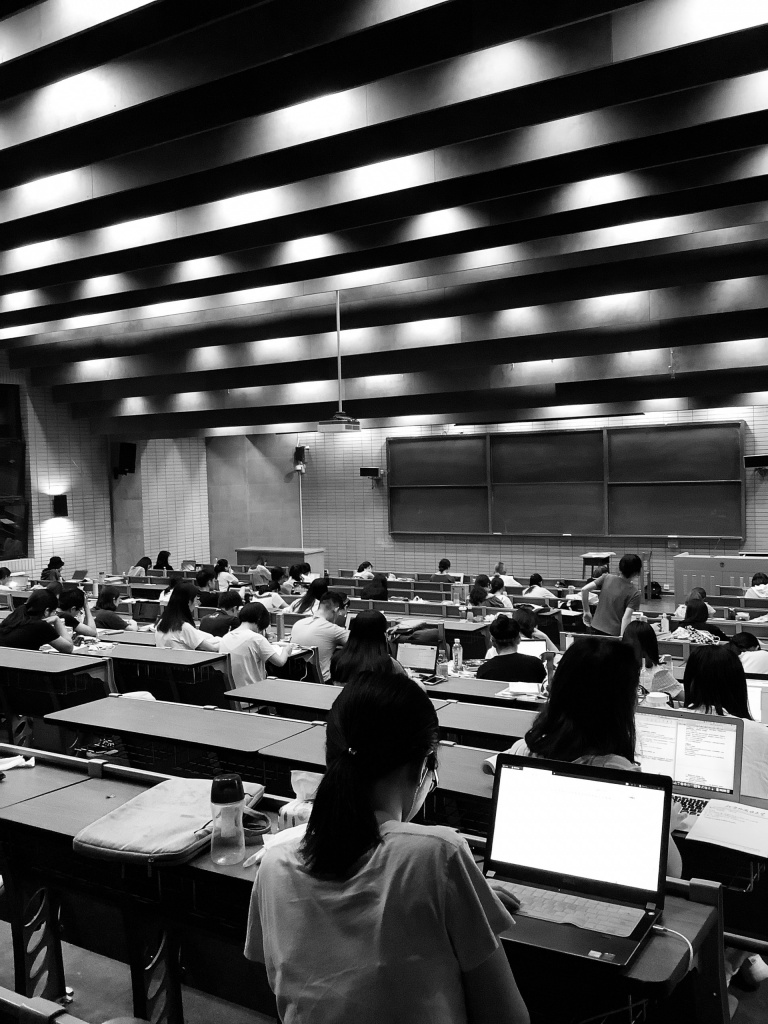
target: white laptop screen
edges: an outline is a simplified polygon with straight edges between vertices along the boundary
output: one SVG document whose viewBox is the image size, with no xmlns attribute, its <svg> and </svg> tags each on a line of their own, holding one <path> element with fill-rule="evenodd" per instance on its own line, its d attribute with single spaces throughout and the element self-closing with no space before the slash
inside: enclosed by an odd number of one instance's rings
<svg viewBox="0 0 768 1024">
<path fill-rule="evenodd" d="M 736 789 L 736 757 L 738 724 L 725 718 L 714 720 L 710 717 L 704 719 L 686 715 L 680 716 L 644 713 L 639 708 L 636 717 L 636 759 L 644 772 L 670 776 L 675 785 L 686 789 L 707 790 L 727 796 L 733 795 Z"/>
<path fill-rule="evenodd" d="M 397 659 L 403 667 L 419 672 L 435 672 L 437 656 L 437 647 L 433 646 L 404 643 L 399 643 L 397 650 Z"/>
<path fill-rule="evenodd" d="M 547 645 L 545 641 L 539 640 L 522 640 L 519 642 L 518 653 L 539 658 L 547 651 Z"/>
<path fill-rule="evenodd" d="M 510 874 L 515 875 L 515 868 L 534 869 L 565 877 L 569 888 L 579 888 L 571 883 L 576 879 L 650 891 L 658 888 L 660 856 L 664 834 L 665 801 L 663 789 L 645 787 L 628 771 L 626 782 L 607 781 L 537 768 L 502 765 L 499 776 L 497 808 L 494 822 L 490 860 L 510 866 Z"/>
</svg>

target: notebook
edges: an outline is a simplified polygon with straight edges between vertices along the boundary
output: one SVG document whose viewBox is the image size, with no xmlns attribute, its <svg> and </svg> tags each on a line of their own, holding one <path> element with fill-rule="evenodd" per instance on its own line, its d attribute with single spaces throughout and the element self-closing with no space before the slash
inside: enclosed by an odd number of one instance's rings
<svg viewBox="0 0 768 1024">
<path fill-rule="evenodd" d="M 638 707 L 636 713 L 636 759 L 644 772 L 667 775 L 673 780 L 673 791 L 686 813 L 699 815 L 710 799 L 738 801 L 740 797 L 743 724 L 741 719 L 659 708 Z"/>
<path fill-rule="evenodd" d="M 397 660 L 403 667 L 418 674 L 433 675 L 436 670 L 438 650 L 438 646 L 404 643 L 399 643 L 397 649 Z"/>
<path fill-rule="evenodd" d="M 490 826 L 484 865 L 485 873 L 522 900 L 515 927 L 506 935 L 511 941 L 620 966 L 628 964 L 647 938 L 663 910 L 671 800 L 671 780 L 664 776 L 502 754 L 497 759 Z"/>
</svg>

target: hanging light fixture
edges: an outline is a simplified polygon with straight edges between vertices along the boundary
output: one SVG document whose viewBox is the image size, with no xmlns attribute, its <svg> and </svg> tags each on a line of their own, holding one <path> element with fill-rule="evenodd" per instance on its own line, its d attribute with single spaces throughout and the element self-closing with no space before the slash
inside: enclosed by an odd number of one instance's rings
<svg viewBox="0 0 768 1024">
<path fill-rule="evenodd" d="M 336 289 L 336 325 L 337 349 L 338 409 L 330 419 L 320 421 L 317 428 L 320 433 L 343 433 L 361 430 L 361 425 L 357 419 L 343 412 L 343 389 L 341 363 L 341 339 L 340 316 L 340 291 Z"/>
</svg>

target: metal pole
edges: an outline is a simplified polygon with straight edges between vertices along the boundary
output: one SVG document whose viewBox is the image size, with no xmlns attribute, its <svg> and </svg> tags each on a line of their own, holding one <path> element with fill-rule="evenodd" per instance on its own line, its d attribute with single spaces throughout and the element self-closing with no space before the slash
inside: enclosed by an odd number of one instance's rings
<svg viewBox="0 0 768 1024">
<path fill-rule="evenodd" d="M 342 379 L 341 356 L 341 339 L 340 316 L 340 290 L 336 289 L 336 324 L 337 346 L 337 369 L 338 391 L 338 411 L 343 413 L 342 398 Z"/>
<path fill-rule="evenodd" d="M 298 473 L 299 485 L 299 500 L 300 522 L 300 544 L 303 551 L 304 548 L 304 532 L 303 511 L 302 488 L 302 473 Z"/>
</svg>

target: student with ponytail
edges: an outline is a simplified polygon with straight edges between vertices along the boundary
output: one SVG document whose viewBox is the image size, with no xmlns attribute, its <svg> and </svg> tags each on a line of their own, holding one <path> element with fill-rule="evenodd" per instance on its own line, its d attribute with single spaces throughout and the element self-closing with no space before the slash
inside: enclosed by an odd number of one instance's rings
<svg viewBox="0 0 768 1024">
<path fill-rule="evenodd" d="M 10 647 L 36 651 L 42 646 L 47 644 L 62 653 L 72 653 L 73 646 L 62 620 L 55 614 L 58 602 L 57 593 L 52 589 L 40 589 L 33 592 L 24 605 L 12 612 L 0 625 L 0 647 Z"/>
<path fill-rule="evenodd" d="M 265 964 L 282 1023 L 347 1024 L 352 1021 L 407 1024 L 528 1024 L 528 1014 L 497 936 L 514 923 L 505 905 L 518 909 L 512 897 L 495 893 L 481 874 L 464 839 L 450 828 L 411 823 L 437 782 L 438 720 L 432 703 L 418 684 L 406 677 L 393 677 L 385 658 L 380 669 L 362 674 L 346 686 L 329 711 L 326 742 L 327 771 L 319 786 L 306 832 L 269 849 L 262 861 L 252 894 L 245 955 Z"/>
</svg>

